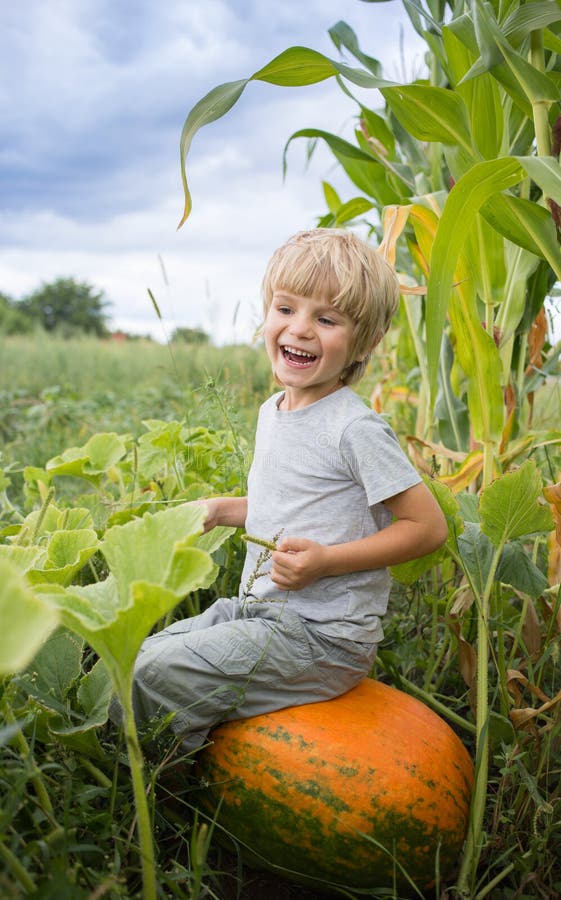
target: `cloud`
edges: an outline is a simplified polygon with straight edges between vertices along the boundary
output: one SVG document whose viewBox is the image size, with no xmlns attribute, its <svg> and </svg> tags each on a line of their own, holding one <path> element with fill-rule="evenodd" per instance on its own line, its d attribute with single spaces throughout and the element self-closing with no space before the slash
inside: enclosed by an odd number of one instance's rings
<svg viewBox="0 0 561 900">
<path fill-rule="evenodd" d="M 0 290 L 18 298 L 53 278 L 72 276 L 105 290 L 115 324 L 137 323 L 133 330 L 161 330 L 146 293 L 149 286 L 160 299 L 170 323 L 210 327 L 226 341 L 237 309 L 237 332 L 250 333 L 259 312 L 259 286 L 264 265 L 275 246 L 297 229 L 315 224 L 315 216 L 323 211 L 322 178 L 341 186 L 346 180 L 320 145 L 306 174 L 304 141 L 294 142 L 288 153 L 288 175 L 283 183 L 281 164 L 283 146 L 294 130 L 311 125 L 351 136 L 356 108 L 332 80 L 299 90 L 251 82 L 234 110 L 196 135 L 187 166 L 195 209 L 181 232 L 175 231 L 183 206 L 178 147 L 182 124 L 191 106 L 216 84 L 249 76 L 291 44 L 307 45 L 337 57 L 326 30 L 341 17 L 353 25 L 369 53 L 382 56 L 387 67 L 399 58 L 400 22 L 405 21 L 401 3 L 367 4 L 352 0 L 286 0 L 281 4 L 265 4 L 256 0 L 171 0 L 163 5 L 150 0 L 50 0 L 28 0 L 17 8 L 5 3 L 0 16 L 5 41 L 0 66 L 0 114 L 3 123 L 0 163 L 3 214 L 0 226 Z M 160 258 L 169 274 L 169 286 L 164 283 Z M 368 102 L 380 102 L 375 91 Z"/>
</svg>

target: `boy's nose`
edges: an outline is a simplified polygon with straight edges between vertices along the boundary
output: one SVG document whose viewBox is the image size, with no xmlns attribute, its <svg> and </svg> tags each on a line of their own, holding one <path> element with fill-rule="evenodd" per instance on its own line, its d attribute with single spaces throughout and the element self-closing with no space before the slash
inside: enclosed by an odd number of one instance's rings
<svg viewBox="0 0 561 900">
<path fill-rule="evenodd" d="M 291 319 L 290 326 L 290 331 L 296 336 L 303 338 L 309 338 L 313 337 L 313 328 L 311 319 L 305 315 L 296 315 Z"/>
</svg>

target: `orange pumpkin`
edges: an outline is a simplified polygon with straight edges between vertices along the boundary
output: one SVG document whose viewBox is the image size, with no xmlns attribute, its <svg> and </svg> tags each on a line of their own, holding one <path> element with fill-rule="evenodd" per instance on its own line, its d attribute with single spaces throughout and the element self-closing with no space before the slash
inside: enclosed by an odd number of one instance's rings
<svg viewBox="0 0 561 900">
<path fill-rule="evenodd" d="M 427 706 L 403 692 L 367 678 L 356 688 L 333 700 L 289 708 L 248 719 L 224 723 L 211 733 L 212 744 L 198 756 L 197 775 L 206 787 L 201 791 L 200 806 L 218 819 L 218 833 L 232 835 L 241 847 L 242 858 L 258 868 L 273 868 L 290 880 L 375 889 L 407 884 L 409 879 L 422 890 L 433 885 L 437 870 L 443 880 L 457 864 L 466 832 L 474 768 L 469 754 L 453 730 Z"/>
</svg>

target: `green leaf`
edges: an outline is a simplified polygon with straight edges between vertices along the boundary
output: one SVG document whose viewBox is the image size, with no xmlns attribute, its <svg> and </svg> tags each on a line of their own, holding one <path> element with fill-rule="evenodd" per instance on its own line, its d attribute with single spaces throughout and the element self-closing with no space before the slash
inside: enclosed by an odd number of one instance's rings
<svg viewBox="0 0 561 900">
<path fill-rule="evenodd" d="M 283 154 L 283 172 L 286 172 L 286 156 L 289 145 L 294 139 L 301 138 L 319 138 L 323 139 L 332 151 L 337 154 L 338 158 L 344 159 L 357 160 L 374 167 L 380 164 L 370 154 L 365 152 L 358 147 L 333 134 L 319 129 L 311 128 L 305 128 L 297 131 L 290 136 L 285 146 Z"/>
<path fill-rule="evenodd" d="M 180 158 L 181 174 L 185 198 L 184 212 L 178 228 L 184 224 L 192 208 L 192 203 L 187 181 L 185 163 L 195 133 L 203 126 L 221 117 L 232 108 L 249 82 L 257 80 L 283 86 L 306 86 L 339 75 L 362 87 L 369 88 L 380 88 L 395 83 L 378 77 L 365 70 L 353 68 L 330 59 L 317 51 L 304 47 L 290 47 L 248 78 L 219 85 L 202 98 L 190 111 L 183 127 L 180 142 Z"/>
<path fill-rule="evenodd" d="M 73 710 L 71 714 L 51 718 L 48 724 L 50 733 L 60 742 L 74 751 L 96 759 L 103 759 L 105 754 L 97 735 L 97 729 L 107 722 L 109 705 L 113 692 L 112 682 L 104 662 L 100 659 L 87 674 L 82 677 L 77 692 L 77 699 L 81 707 L 81 711 Z"/>
<path fill-rule="evenodd" d="M 498 440 L 501 436 L 504 424 L 504 408 L 501 382 L 502 370 L 498 349 L 493 339 L 486 331 L 479 320 L 475 297 L 465 285 L 450 300 L 449 315 L 455 339 L 456 354 L 462 368 L 468 379 L 467 396 L 472 430 L 474 439 L 481 442 Z"/>
<path fill-rule="evenodd" d="M 102 660 L 98 660 L 92 668 L 81 680 L 77 693 L 77 697 L 84 714 L 84 721 L 81 726 L 82 728 L 102 725 L 107 721 L 108 707 L 112 693 L 112 685 L 106 668 Z"/>
<path fill-rule="evenodd" d="M 516 157 L 527 173 L 542 190 L 545 196 L 554 200 L 561 206 L 561 168 L 558 160 L 552 157 Z"/>
<path fill-rule="evenodd" d="M 90 480 L 96 481 L 100 475 L 106 472 L 119 462 L 125 455 L 127 451 L 126 445 L 122 437 L 114 433 L 96 433 L 81 447 L 70 447 L 60 455 L 52 458 L 46 464 L 46 470 L 51 476 L 58 475 L 66 475 L 80 477 Z"/>
<path fill-rule="evenodd" d="M 251 76 L 251 80 L 258 80 L 281 86 L 303 86 L 317 83 L 340 73 L 340 67 L 322 53 L 306 47 L 297 46 L 288 48 Z"/>
<path fill-rule="evenodd" d="M 99 595 L 99 585 L 89 585 L 84 588 L 74 587 L 66 588 L 56 585 L 38 585 L 37 594 L 58 610 L 61 619 L 65 626 L 83 637 L 104 662 L 116 686 L 121 685 L 131 676 L 137 654 L 143 641 L 155 623 L 177 604 L 178 598 L 174 592 L 157 585 L 150 585 L 144 582 L 136 582 L 131 586 L 129 606 L 121 608 L 115 581 L 111 580 L 107 587 L 112 587 L 112 597 L 107 590 L 105 594 L 106 608 L 103 615 L 94 604 Z"/>
<path fill-rule="evenodd" d="M 457 498 L 447 486 L 433 479 L 424 478 L 425 483 L 439 504 L 446 518 L 448 524 L 449 534 L 447 545 L 449 550 L 450 544 L 455 547 L 457 535 L 461 533 L 464 526 L 459 513 L 459 507 Z M 395 565 L 390 568 L 391 575 L 396 580 L 404 584 L 412 584 L 420 578 L 425 572 L 429 571 L 445 558 L 447 551 L 446 547 L 442 547 L 432 553 L 405 563 Z"/>
<path fill-rule="evenodd" d="M 112 572 L 105 581 L 81 587 L 64 588 L 57 585 L 38 585 L 38 595 L 58 610 L 62 622 L 86 640 L 104 662 L 116 688 L 121 694 L 131 677 L 136 656 L 142 643 L 156 622 L 170 611 L 186 593 L 208 584 L 215 569 L 208 551 L 193 545 L 198 540 L 214 551 L 233 529 L 222 528 L 207 536 L 198 538 L 206 512 L 205 507 L 197 504 L 182 504 L 108 530 L 101 546 Z"/>
<path fill-rule="evenodd" d="M 528 3 L 513 7 L 513 11 L 508 16 L 501 25 L 501 31 L 515 48 L 525 41 L 531 31 L 540 30 L 557 21 L 561 21 L 561 8 L 550 0 L 534 0 L 534 2 Z"/>
<path fill-rule="evenodd" d="M 527 460 L 517 471 L 505 474 L 490 484 L 481 494 L 480 503 L 481 529 L 496 546 L 504 546 L 507 541 L 538 532 L 550 532 L 554 526 L 552 515 L 548 506 L 538 503 L 543 494 L 543 487 L 541 474 L 533 461 Z"/>
<path fill-rule="evenodd" d="M 495 552 L 493 546 L 481 529 L 480 524 L 467 522 L 463 534 L 458 539 L 458 550 L 464 570 L 475 593 L 480 597 L 484 594 Z"/>
<path fill-rule="evenodd" d="M 504 546 L 496 573 L 497 580 L 509 585 L 535 599 L 541 596 L 543 592 L 548 586 L 548 580 L 532 561 L 524 549 L 523 545 L 516 541 L 511 541 Z"/>
<path fill-rule="evenodd" d="M 341 205 L 335 219 L 335 226 L 339 227 L 365 214 L 374 208 L 374 204 L 365 198 L 361 197 L 356 197 L 347 201 Z"/>
<path fill-rule="evenodd" d="M 191 197 L 186 176 L 185 163 L 194 135 L 200 128 L 225 115 L 240 97 L 249 79 L 244 79 L 223 84 L 214 88 L 201 99 L 190 111 L 183 127 L 180 139 L 180 152 L 181 174 L 185 198 L 185 204 L 183 216 L 179 223 L 178 229 L 184 224 L 192 208 Z"/>
<path fill-rule="evenodd" d="M 61 584 L 69 584 L 99 548 L 99 542 L 96 532 L 90 529 L 53 531 L 47 546 L 47 553 L 40 566 L 35 565 L 28 573 L 30 583 L 49 582 L 55 582 Z"/>
<path fill-rule="evenodd" d="M 561 262 L 556 229 L 550 213 L 546 209 L 534 202 L 505 193 L 495 195 L 481 207 L 481 213 L 496 231 L 515 244 L 548 261 L 554 271 L 561 279 Z"/>
<path fill-rule="evenodd" d="M 121 526 L 116 526 L 106 531 L 101 549 L 117 582 L 119 596 L 124 607 L 128 602 L 130 586 L 136 581 L 142 581 L 167 587 L 167 579 L 171 577 L 170 568 L 176 550 L 182 557 L 193 543 L 195 538 L 202 530 L 205 514 L 204 508 L 197 505 L 183 504 L 176 507 L 158 512 L 152 515 L 146 514 L 140 519 L 135 519 Z"/>
<path fill-rule="evenodd" d="M 467 407 L 454 393 L 450 379 L 450 373 L 454 360 L 454 354 L 448 337 L 444 334 L 439 370 L 439 389 L 435 404 L 434 414 L 437 421 L 440 438 L 449 449 L 462 450 L 469 444 L 469 420 Z"/>
<path fill-rule="evenodd" d="M 503 30 L 496 21 L 490 4 L 476 3 L 474 7 L 474 18 L 477 37 L 483 64 L 487 70 L 492 70 L 503 62 L 507 65 L 528 100 L 532 103 L 547 101 L 554 102 L 558 100 L 558 92 L 554 84 L 548 76 L 534 67 L 511 47 Z"/>
<path fill-rule="evenodd" d="M 382 88 L 381 91 L 393 112 L 406 130 L 420 141 L 437 141 L 451 145 L 458 145 L 471 154 L 472 146 L 468 113 L 463 99 L 456 93 L 444 88 L 415 84 Z"/>
<path fill-rule="evenodd" d="M 346 22 L 338 21 L 328 32 L 333 42 L 340 52 L 343 47 L 351 52 L 369 71 L 378 76 L 381 75 L 381 65 L 378 60 L 367 55 L 361 50 L 355 33 Z"/>
<path fill-rule="evenodd" d="M 328 208 L 334 216 L 341 205 L 341 199 L 333 187 L 327 182 L 323 181 L 322 184 L 324 196 Z"/>
<path fill-rule="evenodd" d="M 38 651 L 28 669 L 17 680 L 18 686 L 43 709 L 58 715 L 67 715 L 69 706 L 69 694 L 80 679 L 84 642 L 67 629 L 61 628 L 49 637 Z"/>
<path fill-rule="evenodd" d="M 15 567 L 22 573 L 29 571 L 33 567 L 40 566 L 46 557 L 46 550 L 40 546 L 34 545 L 30 546 L 8 545 L 0 545 L 0 563 L 5 561 L 11 564 Z"/>
<path fill-rule="evenodd" d="M 59 621 L 59 614 L 32 590 L 25 580 L 20 571 L 14 564 L 4 559 L 0 559 L 0 620 L 2 624 L 0 631 L 0 674 L 10 674 L 20 671 L 28 665 L 40 647 L 42 643 L 56 627 Z"/>
<path fill-rule="evenodd" d="M 507 274 L 505 282 L 503 299 L 495 317 L 494 327 L 498 329 L 501 336 L 501 357 L 503 352 L 503 347 L 515 333 L 526 311 L 527 287 L 530 279 L 539 264 L 538 258 L 515 244 L 507 243 L 505 250 L 505 255 Z"/>
<path fill-rule="evenodd" d="M 455 278 L 455 272 L 462 247 L 481 207 L 493 194 L 507 189 L 523 179 L 523 171 L 518 161 L 510 158 L 485 161 L 474 165 L 454 186 L 449 194 L 439 222 L 431 256 L 430 271 L 427 288 L 427 357 L 430 387 L 433 397 L 435 392 L 442 334 L 449 301 Z"/>
</svg>

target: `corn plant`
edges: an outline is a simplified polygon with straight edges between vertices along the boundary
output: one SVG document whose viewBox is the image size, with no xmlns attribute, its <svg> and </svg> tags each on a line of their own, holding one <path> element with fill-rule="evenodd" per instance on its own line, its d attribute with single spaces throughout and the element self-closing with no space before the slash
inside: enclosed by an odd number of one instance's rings
<svg viewBox="0 0 561 900">
<path fill-rule="evenodd" d="M 453 491 L 481 491 L 478 512 L 468 499 L 451 519 L 454 529 L 446 552 L 470 586 L 477 606 L 477 775 L 469 837 L 458 884 L 462 896 L 472 890 L 481 846 L 488 767 L 490 615 L 500 620 L 502 584 L 513 584 L 530 598 L 547 589 L 543 574 L 539 577 L 525 546 L 529 531 L 550 531 L 553 520 L 543 501 L 544 481 L 556 482 L 561 430 L 532 431 L 533 398 L 538 385 L 558 370 L 559 350 L 548 343 L 544 301 L 561 275 L 559 240 L 561 193 L 560 147 L 561 9 L 556 2 L 409 0 L 403 4 L 417 33 L 426 41 L 428 65 L 425 76 L 402 85 L 383 77 L 379 62 L 363 51 L 354 32 L 341 21 L 329 33 L 345 60 L 331 58 L 310 48 L 291 47 L 248 77 L 213 88 L 188 114 L 181 136 L 181 170 L 185 199 L 182 226 L 192 209 L 185 164 L 197 129 L 227 113 L 253 80 L 300 87 L 334 77 L 351 99 L 354 85 L 380 92 L 385 105 L 381 111 L 358 101 L 355 144 L 313 127 L 302 128 L 289 138 L 284 153 L 293 140 L 324 141 L 360 194 L 343 200 L 328 183 L 323 186 L 328 209 L 319 224 L 344 226 L 366 215 L 382 251 L 402 274 L 404 297 L 400 322 L 409 333 L 398 339 L 396 365 L 403 347 L 418 367 L 417 421 L 411 449 L 423 471 L 439 471 Z M 503 712 L 508 702 L 503 665 L 498 662 Z M 545 458 L 544 473 L 524 461 L 541 452 Z M 450 499 L 438 496 L 450 515 Z"/>
</svg>

